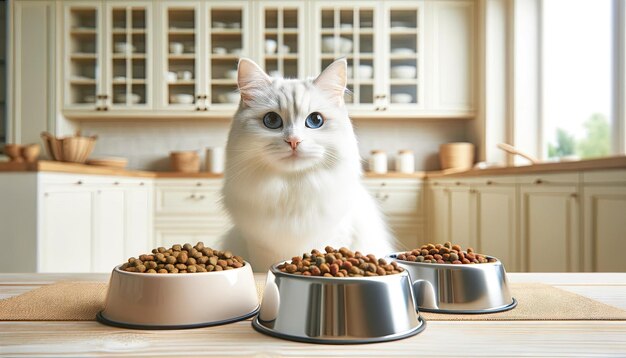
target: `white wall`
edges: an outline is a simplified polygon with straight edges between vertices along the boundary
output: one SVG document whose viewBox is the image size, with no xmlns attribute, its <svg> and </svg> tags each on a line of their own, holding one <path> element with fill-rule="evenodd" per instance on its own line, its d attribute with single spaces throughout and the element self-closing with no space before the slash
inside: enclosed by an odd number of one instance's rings
<svg viewBox="0 0 626 358">
<path fill-rule="evenodd" d="M 230 123 L 225 120 L 210 121 L 188 121 L 167 121 L 126 123 L 121 121 L 117 122 L 86 122 L 81 125 L 82 134 L 97 134 L 99 138 L 92 156 L 122 156 L 130 159 L 129 168 L 162 171 L 169 170 L 169 152 L 173 150 L 202 150 L 202 155 L 205 147 L 225 145 Z M 435 170 L 439 168 L 437 153 L 439 144 L 449 142 L 467 140 L 467 122 L 460 120 L 449 120 L 439 119 L 414 121 L 408 120 L 386 120 L 362 120 L 354 122 L 362 157 L 366 160 L 373 149 L 381 149 L 387 151 L 391 168 L 393 168 L 393 158 L 399 149 L 410 149 L 414 151 L 416 159 L 416 170 Z"/>
</svg>

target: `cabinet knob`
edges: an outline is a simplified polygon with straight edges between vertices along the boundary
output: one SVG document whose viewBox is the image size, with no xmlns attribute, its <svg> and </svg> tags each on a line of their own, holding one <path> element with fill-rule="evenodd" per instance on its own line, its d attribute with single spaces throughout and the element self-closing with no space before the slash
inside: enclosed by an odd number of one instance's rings
<svg viewBox="0 0 626 358">
<path fill-rule="evenodd" d="M 105 106 L 101 109 L 104 111 L 108 111 L 109 107 L 108 109 L 108 106 Z"/>
<path fill-rule="evenodd" d="M 204 199 L 206 197 L 203 195 L 201 195 L 197 198 L 200 200 Z"/>
<path fill-rule="evenodd" d="M 188 197 L 191 199 L 195 199 L 196 195 L 195 197 L 195 194 L 192 194 Z"/>
<path fill-rule="evenodd" d="M 139 184 L 140 186 L 144 186 L 145 185 L 144 182 L 140 182 Z"/>
<path fill-rule="evenodd" d="M 117 185 L 116 186 L 120 184 L 120 183 L 116 181 L 116 182 L 113 183 L 113 185 Z"/>
<path fill-rule="evenodd" d="M 544 182 L 540 179 L 536 179 L 534 182 L 534 184 L 541 184 Z"/>
<path fill-rule="evenodd" d="M 475 189 L 471 189 L 469 192 L 472 194 L 476 194 L 478 191 Z"/>
<path fill-rule="evenodd" d="M 493 181 L 489 180 L 486 182 L 486 185 L 493 185 Z"/>
<path fill-rule="evenodd" d="M 200 111 L 201 110 L 199 106 L 197 106 L 195 110 L 198 111 Z"/>
<path fill-rule="evenodd" d="M 196 185 L 197 186 L 202 186 L 202 183 L 201 182 L 197 182 Z"/>
<path fill-rule="evenodd" d="M 571 192 L 570 197 L 574 199 L 578 198 L 578 194 L 576 193 L 572 193 Z"/>
<path fill-rule="evenodd" d="M 82 182 L 84 181 L 80 180 L 76 182 L 77 185 L 81 185 L 84 183 Z"/>
<path fill-rule="evenodd" d="M 455 182 L 455 183 L 456 186 L 460 186 L 461 184 L 461 182 Z"/>
</svg>

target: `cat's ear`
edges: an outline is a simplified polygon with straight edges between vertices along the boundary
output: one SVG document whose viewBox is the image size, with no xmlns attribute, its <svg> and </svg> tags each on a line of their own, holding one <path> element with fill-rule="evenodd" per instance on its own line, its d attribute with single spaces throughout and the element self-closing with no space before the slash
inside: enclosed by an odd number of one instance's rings
<svg viewBox="0 0 626 358">
<path fill-rule="evenodd" d="M 313 82 L 314 85 L 320 89 L 330 94 L 332 97 L 337 99 L 342 102 L 347 83 L 347 61 L 344 59 L 338 59 L 325 68 L 322 72 Z"/>
<path fill-rule="evenodd" d="M 271 86 L 271 78 L 252 60 L 245 58 L 240 58 L 238 65 L 238 75 L 237 79 L 238 83 L 238 87 L 241 94 L 241 97 L 244 102 L 248 102 L 252 100 L 261 93 L 267 91 L 267 88 Z"/>
</svg>

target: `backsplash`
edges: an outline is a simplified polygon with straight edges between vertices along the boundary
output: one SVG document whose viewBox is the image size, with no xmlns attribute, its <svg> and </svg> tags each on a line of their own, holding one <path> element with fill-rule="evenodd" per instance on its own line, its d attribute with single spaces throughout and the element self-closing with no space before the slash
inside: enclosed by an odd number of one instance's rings
<svg viewBox="0 0 626 358">
<path fill-rule="evenodd" d="M 91 157 L 106 156 L 120 156 L 129 158 L 129 168 L 142 170 L 169 171 L 169 152 L 175 150 L 199 150 L 204 163 L 204 148 L 215 146 L 225 146 L 230 125 L 228 120 L 217 120 L 209 122 L 188 120 L 190 121 L 173 121 L 139 122 L 130 123 L 121 121 L 85 122 L 81 124 L 82 134 L 98 134 L 98 141 Z M 468 140 L 467 122 L 463 121 L 438 119 L 416 121 L 391 120 L 385 119 L 375 121 L 363 120 L 354 122 L 355 129 L 359 142 L 360 152 L 366 169 L 371 150 L 378 149 L 386 151 L 388 156 L 390 169 L 394 168 L 395 157 L 399 149 L 413 150 L 415 154 L 415 170 L 439 170 L 438 153 L 438 146 L 442 143 Z"/>
</svg>

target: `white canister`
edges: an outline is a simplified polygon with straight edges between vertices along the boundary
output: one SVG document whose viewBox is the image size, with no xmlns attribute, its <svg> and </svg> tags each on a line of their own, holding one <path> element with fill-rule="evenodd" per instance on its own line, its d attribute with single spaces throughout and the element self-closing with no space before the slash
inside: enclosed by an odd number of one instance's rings
<svg viewBox="0 0 626 358">
<path fill-rule="evenodd" d="M 398 154 L 396 158 L 396 171 L 402 173 L 414 173 L 415 169 L 414 156 L 413 151 L 409 150 L 399 150 Z"/>
<path fill-rule="evenodd" d="M 385 152 L 380 150 L 373 150 L 370 157 L 369 164 L 369 168 L 371 172 L 378 173 L 387 173 L 387 156 Z"/>
<path fill-rule="evenodd" d="M 219 174 L 224 173 L 225 159 L 225 152 L 223 147 L 210 147 L 206 149 L 205 166 L 205 171 L 212 173 Z"/>
</svg>

